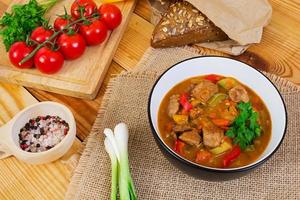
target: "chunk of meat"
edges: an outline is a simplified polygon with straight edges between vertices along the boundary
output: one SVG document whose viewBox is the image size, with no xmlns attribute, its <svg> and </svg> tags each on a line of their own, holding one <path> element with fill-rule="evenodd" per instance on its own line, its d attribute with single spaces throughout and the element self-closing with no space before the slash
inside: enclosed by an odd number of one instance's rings
<svg viewBox="0 0 300 200">
<path fill-rule="evenodd" d="M 179 100 L 180 96 L 178 95 L 172 95 L 170 98 L 168 108 L 168 116 L 172 118 L 174 114 L 175 115 L 179 110 L 180 105 Z"/>
<path fill-rule="evenodd" d="M 176 125 L 173 127 L 173 131 L 176 132 L 183 132 L 192 130 L 192 127 L 190 125 L 186 124 L 182 125 Z"/>
<path fill-rule="evenodd" d="M 188 86 L 185 90 L 187 93 L 191 93 L 191 92 L 194 88 L 196 84 L 192 84 Z"/>
<path fill-rule="evenodd" d="M 243 86 L 239 85 L 237 86 L 236 86 L 229 90 L 229 96 L 231 100 L 237 103 L 243 101 L 243 102 L 247 102 L 249 101 L 249 97 L 247 92 L 245 88 Z"/>
<path fill-rule="evenodd" d="M 212 148 L 216 147 L 220 145 L 222 140 L 224 136 L 224 131 L 220 128 L 214 125 L 211 125 L 203 127 L 203 142 L 205 146 Z"/>
<path fill-rule="evenodd" d="M 177 138 L 177 134 L 173 131 L 167 134 L 167 138 L 170 137 L 171 137 L 176 140 Z"/>
<path fill-rule="evenodd" d="M 210 81 L 206 80 L 204 80 L 199 83 L 199 85 L 198 83 L 192 91 L 192 96 L 193 96 L 197 99 L 201 101 L 202 103 L 206 103 L 214 94 L 218 92 L 218 86 Z"/>
<path fill-rule="evenodd" d="M 205 111 L 201 108 L 198 107 L 191 109 L 189 115 L 192 120 L 200 117 L 204 112 Z"/>
<path fill-rule="evenodd" d="M 190 145 L 194 145 L 196 146 L 200 144 L 201 140 L 201 138 L 198 132 L 196 132 L 198 131 L 194 129 L 191 131 L 185 132 L 180 135 L 179 138 L 181 140 L 186 143 Z"/>
</svg>

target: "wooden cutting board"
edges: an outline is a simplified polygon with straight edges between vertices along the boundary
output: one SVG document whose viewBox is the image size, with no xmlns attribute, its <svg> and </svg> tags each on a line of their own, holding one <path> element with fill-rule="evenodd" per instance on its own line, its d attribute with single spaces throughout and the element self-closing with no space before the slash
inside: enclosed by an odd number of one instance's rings
<svg viewBox="0 0 300 200">
<path fill-rule="evenodd" d="M 14 157 L 7 158 L 0 161 L 0 175 L 1 179 L 0 190 L 0 199 L 63 199 L 63 198 L 68 186 L 72 172 L 79 158 L 78 150 L 83 146 L 77 138 L 72 147 L 67 154 L 57 161 L 48 164 L 40 165 L 30 165 L 23 162 L 19 161 Z M 16 114 L 25 107 L 38 102 L 27 90 L 22 87 L 10 84 L 0 84 L 0 126 L 6 123 Z"/>
<path fill-rule="evenodd" d="M 19 69 L 13 66 L 10 62 L 1 39 L 0 40 L 0 53 L 1 57 L 0 62 L 0 80 L 25 86 L 39 89 L 75 97 L 91 99 L 95 98 L 116 50 L 123 34 L 126 28 L 131 15 L 135 6 L 136 0 L 126 0 L 128 1 L 116 3 L 117 6 L 121 9 L 123 17 L 121 25 L 111 33 L 105 42 L 100 45 L 92 47 L 88 47 L 84 55 L 78 59 L 71 61 L 65 61 L 64 65 L 61 71 L 53 75 L 46 75 L 41 73 L 36 69 Z M 73 1 L 74 0 L 61 0 L 47 13 L 47 17 L 51 17 L 51 21 L 55 20 L 55 15 L 64 13 L 63 9 L 64 5 L 68 11 Z M 23 4 L 28 2 L 28 0 L 13 0 L 9 7 L 15 4 Z M 94 1 L 100 6 L 100 0 Z"/>
</svg>

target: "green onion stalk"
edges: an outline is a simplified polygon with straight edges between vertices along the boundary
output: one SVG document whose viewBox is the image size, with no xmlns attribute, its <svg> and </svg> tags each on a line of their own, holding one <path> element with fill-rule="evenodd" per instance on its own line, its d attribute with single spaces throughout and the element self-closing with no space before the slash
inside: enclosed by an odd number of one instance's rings
<svg viewBox="0 0 300 200">
<path fill-rule="evenodd" d="M 107 137 L 104 142 L 105 146 L 105 148 L 107 152 L 108 153 L 111 160 L 111 169 L 112 167 L 111 176 L 111 183 L 112 181 L 111 188 L 111 200 L 117 200 L 117 191 L 118 173 L 118 161 L 116 156 L 113 150 L 112 144 L 109 141 Z"/>
<path fill-rule="evenodd" d="M 110 157 L 112 166 L 112 175 L 111 196 L 111 200 L 117 200 L 117 194 L 116 189 L 118 184 L 119 188 L 119 192 L 120 200 L 137 200 L 137 196 L 133 182 L 130 172 L 128 154 L 128 139 L 129 135 L 127 126 L 122 122 L 115 127 L 114 132 L 110 129 L 105 129 L 104 132 L 106 138 L 104 142 L 106 150 Z M 117 163 L 116 161 L 117 158 Z"/>
</svg>

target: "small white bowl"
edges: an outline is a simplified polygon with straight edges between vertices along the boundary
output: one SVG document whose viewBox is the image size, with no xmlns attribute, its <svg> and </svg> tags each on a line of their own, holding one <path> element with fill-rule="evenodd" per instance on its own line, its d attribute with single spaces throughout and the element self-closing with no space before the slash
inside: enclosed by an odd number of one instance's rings
<svg viewBox="0 0 300 200">
<path fill-rule="evenodd" d="M 222 173 L 241 172 L 254 168 L 270 158 L 272 154 L 276 152 L 284 137 L 287 123 L 287 116 L 284 102 L 278 90 L 268 78 L 263 74 L 245 63 L 228 58 L 213 56 L 206 56 L 202 57 L 197 57 L 185 60 L 176 64 L 163 73 L 155 83 L 152 89 L 149 100 L 148 111 L 150 124 L 155 138 L 161 148 L 168 156 L 174 158 L 190 170 L 192 168 L 201 169 L 205 171 Z M 217 74 L 225 76 L 233 77 L 252 89 L 261 97 L 270 112 L 272 123 L 272 133 L 270 141 L 266 149 L 260 157 L 254 162 L 246 166 L 235 168 L 214 168 L 200 165 L 192 162 L 178 155 L 169 147 L 166 144 L 161 137 L 158 126 L 158 115 L 160 104 L 165 96 L 174 86 L 183 81 L 192 77 L 199 76 L 208 74 Z"/>
<path fill-rule="evenodd" d="M 30 106 L 21 111 L 12 119 L 6 124 L 0 128 L 0 159 L 5 158 L 12 155 L 23 161 L 27 163 L 34 164 L 41 164 L 51 162 L 63 156 L 71 147 L 75 139 L 76 135 L 76 124 L 72 112 L 65 106 L 61 104 L 53 102 L 41 102 Z M 52 148 L 46 151 L 42 152 L 27 152 L 21 149 L 19 143 L 19 137 L 18 135 L 20 131 L 30 119 L 35 118 L 38 116 L 45 116 L 47 115 L 54 116 L 58 116 L 64 120 L 69 124 L 69 130 L 67 134 L 62 141 Z"/>
</svg>

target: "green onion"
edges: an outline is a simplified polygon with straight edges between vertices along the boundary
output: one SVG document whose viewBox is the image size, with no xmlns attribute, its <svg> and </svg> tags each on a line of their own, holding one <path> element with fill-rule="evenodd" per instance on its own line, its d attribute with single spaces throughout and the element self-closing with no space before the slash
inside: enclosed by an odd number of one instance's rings
<svg viewBox="0 0 300 200">
<path fill-rule="evenodd" d="M 113 150 L 112 144 L 109 141 L 107 137 L 104 142 L 105 146 L 105 148 L 110 157 L 111 161 L 111 166 L 112 170 L 111 175 L 112 182 L 111 189 L 111 200 L 117 200 L 117 190 L 118 172 L 118 161 L 116 156 Z"/>
<path fill-rule="evenodd" d="M 111 200 L 115 200 L 117 197 L 116 190 L 117 186 L 117 178 L 118 176 L 118 181 L 120 197 L 120 200 L 137 200 L 137 197 L 132 178 L 130 173 L 128 155 L 128 139 L 129 135 L 127 126 L 122 122 L 115 127 L 114 132 L 110 129 L 104 129 L 104 133 L 106 136 L 104 143 L 105 143 L 105 148 L 110 157 L 112 166 L 112 177 L 111 196 Z M 117 163 L 116 161 L 117 158 Z"/>
</svg>

